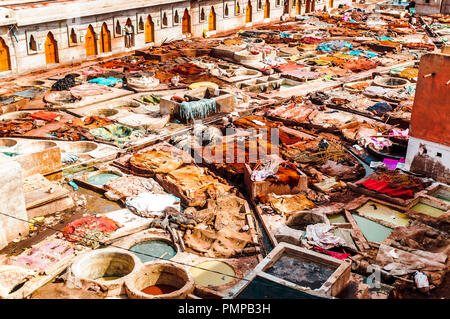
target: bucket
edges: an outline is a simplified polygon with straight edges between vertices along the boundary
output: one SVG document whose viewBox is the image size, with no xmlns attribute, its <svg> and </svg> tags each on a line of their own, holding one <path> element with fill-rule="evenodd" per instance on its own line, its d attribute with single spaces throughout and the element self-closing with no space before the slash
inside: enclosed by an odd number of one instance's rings
<svg viewBox="0 0 450 319">
<path fill-rule="evenodd" d="M 186 299 L 188 295 L 194 290 L 194 282 L 190 274 L 185 269 L 170 262 L 161 261 L 159 262 L 151 262 L 144 264 L 144 266 L 125 281 L 125 287 L 128 297 L 132 299 Z"/>
</svg>

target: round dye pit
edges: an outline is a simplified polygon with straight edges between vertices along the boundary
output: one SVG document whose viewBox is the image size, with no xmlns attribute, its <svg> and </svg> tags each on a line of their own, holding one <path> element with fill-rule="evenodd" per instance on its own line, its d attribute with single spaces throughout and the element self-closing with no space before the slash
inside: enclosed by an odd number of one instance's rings
<svg viewBox="0 0 450 319">
<path fill-rule="evenodd" d="M 15 156 L 16 154 L 15 148 L 17 144 L 17 141 L 12 139 L 5 138 L 1 138 L 0 141 L 0 152 L 1 152 L 6 155 L 11 156 Z"/>
<path fill-rule="evenodd" d="M 231 282 L 235 279 L 234 276 L 236 275 L 234 270 L 231 266 L 224 262 L 211 260 L 212 261 L 207 261 L 197 264 L 189 269 L 189 271 L 193 277 L 195 284 L 200 286 L 207 287 L 217 287 Z"/>
<path fill-rule="evenodd" d="M 106 172 L 101 172 L 99 173 L 89 177 L 86 181 L 87 183 L 98 186 L 102 186 L 106 184 L 108 182 L 121 176 L 119 175 L 114 173 Z"/>
<path fill-rule="evenodd" d="M 382 77 L 380 78 L 376 78 L 374 81 L 374 83 L 378 85 L 383 87 L 394 88 L 398 88 L 403 87 L 410 83 L 408 80 L 400 78 L 394 77 Z"/>
<path fill-rule="evenodd" d="M 98 148 L 98 146 L 96 143 L 83 141 L 78 141 L 80 142 L 65 143 L 60 146 L 67 152 L 79 154 L 87 153 L 92 151 Z"/>
<path fill-rule="evenodd" d="M 170 244 L 164 241 L 158 240 L 149 240 L 145 241 L 135 244 L 129 249 L 144 263 L 158 259 L 157 256 L 165 260 L 169 260 L 175 256 L 177 252 Z"/>
<path fill-rule="evenodd" d="M 17 145 L 17 141 L 12 139 L 4 138 L 0 138 L 0 149 L 9 148 L 13 147 Z"/>
<path fill-rule="evenodd" d="M 50 148 L 57 147 L 57 143 L 50 141 L 31 141 L 33 142 L 27 141 L 29 142 L 19 144 L 17 147 L 17 153 L 20 154 L 29 154 L 43 151 Z"/>
<path fill-rule="evenodd" d="M 119 110 L 115 109 L 99 109 L 88 112 L 90 113 L 88 114 L 92 116 L 111 117 L 117 115 L 119 112 Z"/>
<path fill-rule="evenodd" d="M 11 120 L 24 119 L 28 117 L 32 112 L 22 111 L 18 111 L 20 112 L 13 112 L 4 114 L 0 116 L 0 120 Z"/>
<path fill-rule="evenodd" d="M 164 261 L 154 262 L 145 264 L 142 268 L 125 281 L 125 286 L 128 297 L 134 299 L 185 299 L 194 289 L 194 281 L 188 272 L 180 266 Z"/>
<path fill-rule="evenodd" d="M 92 251 L 84 255 L 73 264 L 71 269 L 73 276 L 81 280 L 100 284 L 106 286 L 108 289 L 108 296 L 114 296 L 123 293 L 124 288 L 123 285 L 124 281 L 140 268 L 142 264 L 138 258 L 133 254 L 121 249 L 109 248 Z"/>
</svg>

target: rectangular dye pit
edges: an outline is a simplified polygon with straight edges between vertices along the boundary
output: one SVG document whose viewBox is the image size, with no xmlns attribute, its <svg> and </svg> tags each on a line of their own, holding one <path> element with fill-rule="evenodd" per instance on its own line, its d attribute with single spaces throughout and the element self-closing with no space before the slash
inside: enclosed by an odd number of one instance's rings
<svg viewBox="0 0 450 319">
<path fill-rule="evenodd" d="M 301 259 L 294 255 L 288 253 L 281 256 L 272 267 L 265 271 L 269 274 L 278 277 L 296 284 L 300 286 L 309 288 L 314 290 L 320 288 L 336 270 L 337 268 L 332 266 L 310 261 L 305 259 Z"/>
<path fill-rule="evenodd" d="M 329 256 L 307 250 L 291 244 L 285 243 L 281 243 L 264 259 L 268 262 L 261 262 L 262 272 L 268 278 L 273 278 L 297 287 L 299 290 L 308 291 L 321 292 L 327 295 L 336 296 L 347 284 L 350 277 L 351 263 L 333 258 Z"/>
<path fill-rule="evenodd" d="M 327 215 L 327 217 L 331 224 L 337 224 L 348 223 L 347 218 L 346 220 L 345 214 L 341 213 L 337 214 L 329 215 Z"/>
<path fill-rule="evenodd" d="M 385 238 L 389 236 L 392 231 L 392 228 L 387 227 L 377 223 L 367 218 L 360 216 L 354 213 L 352 216 L 356 222 L 358 227 L 368 241 L 377 243 L 381 243 Z"/>
<path fill-rule="evenodd" d="M 439 185 L 437 189 L 429 194 L 429 195 L 433 197 L 444 201 L 448 203 L 450 203 L 450 187 L 445 186 L 443 185 Z"/>
<path fill-rule="evenodd" d="M 262 277 L 256 276 L 244 290 L 238 295 L 233 298 L 236 299 L 325 299 L 324 297 L 320 297 L 316 295 L 309 294 L 303 291 L 297 290 L 280 284 Z"/>
<path fill-rule="evenodd" d="M 417 203 L 411 207 L 411 210 L 417 212 L 430 216 L 435 217 L 439 217 L 445 213 L 446 211 L 435 207 L 423 202 L 419 202 Z"/>
<path fill-rule="evenodd" d="M 387 206 L 371 200 L 369 200 L 363 205 L 357 209 L 358 213 L 361 215 L 371 219 L 374 219 L 386 222 L 395 227 L 402 226 L 407 226 L 409 223 L 409 219 L 406 214 L 399 211 L 391 208 Z"/>
</svg>

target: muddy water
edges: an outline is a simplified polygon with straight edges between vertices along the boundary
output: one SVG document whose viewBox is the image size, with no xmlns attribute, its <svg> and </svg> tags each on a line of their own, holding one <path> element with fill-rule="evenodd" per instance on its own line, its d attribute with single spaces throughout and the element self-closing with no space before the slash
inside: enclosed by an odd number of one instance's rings
<svg viewBox="0 0 450 319">
<path fill-rule="evenodd" d="M 424 203 L 419 202 L 411 208 L 414 212 L 415 211 L 434 217 L 438 217 L 445 213 L 445 211 L 429 205 Z"/>
<path fill-rule="evenodd" d="M 388 236 L 389 236 L 392 231 L 392 229 L 384 226 L 368 219 L 355 214 L 352 215 L 355 220 L 359 228 L 367 240 L 372 242 L 379 243 L 384 240 Z"/>
<path fill-rule="evenodd" d="M 341 214 L 328 215 L 327 217 L 331 224 L 342 223 L 346 223 L 348 222 L 345 217 L 345 215 L 341 213 Z"/>
<path fill-rule="evenodd" d="M 196 285 L 207 287 L 215 287 L 223 285 L 228 283 L 234 280 L 235 272 L 233 268 L 227 264 L 223 262 L 217 261 L 207 261 L 194 265 L 196 266 L 189 269 L 190 272 L 194 279 Z"/>
<path fill-rule="evenodd" d="M 175 291 L 178 290 L 177 288 L 169 285 L 164 285 L 160 284 L 162 285 L 155 285 L 147 287 L 141 290 L 141 292 L 147 294 L 152 295 L 156 295 L 167 294 Z"/>
<path fill-rule="evenodd" d="M 379 220 L 385 221 L 390 223 L 396 226 L 406 226 L 409 224 L 409 220 L 406 214 L 390 208 L 387 206 L 377 203 L 373 201 L 368 201 L 368 202 L 356 210 L 362 215 Z"/>
<path fill-rule="evenodd" d="M 304 287 L 308 287 L 312 289 L 316 289 L 320 288 L 333 273 L 336 269 L 336 268 L 329 266 L 312 262 L 307 260 L 302 260 L 298 258 L 287 255 L 283 255 L 272 267 L 265 271 L 269 274 L 291 282 Z"/>
<path fill-rule="evenodd" d="M 98 186 L 102 186 L 104 185 L 111 180 L 115 179 L 121 176 L 111 173 L 100 173 L 90 177 L 87 179 L 87 183 L 92 184 Z"/>
<path fill-rule="evenodd" d="M 131 247 L 130 251 L 134 252 L 140 259 L 144 263 L 149 261 L 153 261 L 162 256 L 162 259 L 168 260 L 175 256 L 176 252 L 174 248 L 169 244 L 163 241 L 155 240 L 151 240 L 149 241 L 141 242 Z"/>
</svg>

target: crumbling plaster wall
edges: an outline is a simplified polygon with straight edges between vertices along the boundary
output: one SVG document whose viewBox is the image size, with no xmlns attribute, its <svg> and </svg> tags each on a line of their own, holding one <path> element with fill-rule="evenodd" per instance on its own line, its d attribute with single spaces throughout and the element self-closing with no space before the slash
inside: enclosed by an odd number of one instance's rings
<svg viewBox="0 0 450 319">
<path fill-rule="evenodd" d="M 450 147 L 424 140 L 412 137 L 409 138 L 408 147 L 405 164 L 406 169 L 416 173 L 419 173 L 432 178 L 440 182 L 448 184 L 450 183 Z"/>
</svg>

